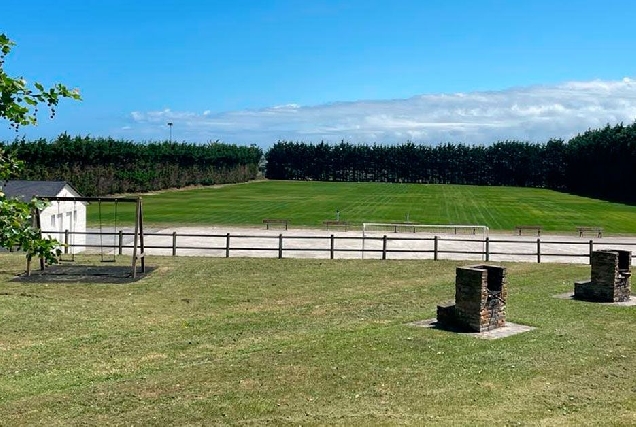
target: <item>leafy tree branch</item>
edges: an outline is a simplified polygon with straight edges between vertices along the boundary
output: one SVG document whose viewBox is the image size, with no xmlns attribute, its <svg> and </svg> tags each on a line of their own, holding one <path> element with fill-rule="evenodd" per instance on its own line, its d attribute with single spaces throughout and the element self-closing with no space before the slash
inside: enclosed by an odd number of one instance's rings
<svg viewBox="0 0 636 427">
<path fill-rule="evenodd" d="M 4 70 L 5 59 L 15 44 L 4 34 L 0 34 L 0 118 L 8 121 L 11 126 L 17 129 L 21 126 L 37 124 L 38 105 L 45 104 L 50 110 L 52 118 L 55 114 L 55 109 L 62 98 L 67 98 L 79 100 L 80 96 L 78 90 L 70 90 L 60 83 L 48 89 L 39 83 L 34 83 L 33 88 L 29 86 L 24 78 L 12 78 Z M 26 252 L 27 266 L 27 275 L 30 271 L 31 260 L 35 257 L 39 257 L 49 264 L 56 263 L 61 253 L 59 241 L 49 238 L 42 238 L 40 231 L 33 225 L 33 213 L 43 209 L 46 205 L 43 201 L 35 199 L 28 201 L 23 201 L 16 198 L 7 198 L 0 186 L 0 246 L 10 250 L 17 250 Z M 23 166 L 22 162 L 0 148 L 0 185 L 10 178 L 18 173 Z"/>
<path fill-rule="evenodd" d="M 70 89 L 59 83 L 48 89 L 36 81 L 31 88 L 23 77 L 10 77 L 4 69 L 5 59 L 15 44 L 4 34 L 0 34 L 0 118 L 6 119 L 12 127 L 17 128 L 28 125 L 37 125 L 38 106 L 45 103 L 50 111 L 50 118 L 54 117 L 58 104 L 63 97 L 77 100 L 81 99 L 78 89 Z"/>
</svg>

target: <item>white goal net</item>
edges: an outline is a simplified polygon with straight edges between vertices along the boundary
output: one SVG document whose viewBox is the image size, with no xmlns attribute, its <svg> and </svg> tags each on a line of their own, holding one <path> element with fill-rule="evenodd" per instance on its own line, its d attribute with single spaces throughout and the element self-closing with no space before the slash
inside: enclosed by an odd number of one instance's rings
<svg viewBox="0 0 636 427">
<path fill-rule="evenodd" d="M 450 225 L 428 224 L 394 223 L 363 223 L 362 258 L 364 258 L 366 249 L 372 250 L 380 244 L 379 238 L 385 236 L 400 235 L 399 239 L 404 239 L 404 245 L 408 245 L 410 236 L 414 242 L 418 236 L 429 238 L 436 236 L 446 240 L 456 239 L 461 240 L 466 239 L 466 246 L 471 246 L 471 249 L 475 245 L 483 246 L 483 251 L 485 251 L 485 242 L 487 237 L 489 237 L 489 227 L 482 225 Z M 411 246 L 417 245 L 413 242 Z M 472 239 L 476 242 L 471 243 Z"/>
<path fill-rule="evenodd" d="M 397 233 L 425 233 L 433 235 L 442 235 L 475 236 L 484 240 L 489 234 L 489 227 L 481 225 L 442 225 L 420 224 L 398 223 L 363 223 L 363 236 L 372 235 L 377 236 L 378 234 Z"/>
</svg>

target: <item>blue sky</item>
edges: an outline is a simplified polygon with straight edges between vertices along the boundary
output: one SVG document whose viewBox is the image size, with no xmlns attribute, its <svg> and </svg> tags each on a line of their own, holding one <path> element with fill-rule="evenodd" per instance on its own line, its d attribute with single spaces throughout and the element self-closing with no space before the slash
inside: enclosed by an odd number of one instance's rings
<svg viewBox="0 0 636 427">
<path fill-rule="evenodd" d="M 0 29 L 18 44 L 4 63 L 8 74 L 47 84 L 59 82 L 81 89 L 82 103 L 63 102 L 54 121 L 41 113 L 39 126 L 15 131 L 0 123 L 0 139 L 53 137 L 62 132 L 146 141 L 168 139 L 168 121 L 173 123 L 173 139 L 194 142 L 221 141 L 269 146 L 279 139 L 396 143 L 409 140 L 432 144 L 443 142 L 485 143 L 510 138 L 543 141 L 551 137 L 567 138 L 590 127 L 636 119 L 636 60 L 634 55 L 636 2 L 625 0 L 586 1 L 448 0 L 342 0 L 124 1 L 4 0 L 2 9 L 14 12 L 0 16 Z"/>
</svg>

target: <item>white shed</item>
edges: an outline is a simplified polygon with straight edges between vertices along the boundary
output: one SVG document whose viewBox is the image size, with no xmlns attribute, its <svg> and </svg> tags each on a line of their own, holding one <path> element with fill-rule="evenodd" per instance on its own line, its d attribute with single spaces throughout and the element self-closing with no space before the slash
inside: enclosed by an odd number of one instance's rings
<svg viewBox="0 0 636 427">
<path fill-rule="evenodd" d="M 54 238 L 63 244 L 65 240 L 65 230 L 69 230 L 69 253 L 76 253 L 85 250 L 86 234 L 74 234 L 86 232 L 86 209 L 87 203 L 75 201 L 52 201 L 40 214 L 40 222 L 43 234 Z M 5 183 L 3 190 L 7 197 L 20 199 L 26 201 L 30 200 L 33 196 L 50 197 L 82 197 L 67 181 L 38 181 L 12 180 Z"/>
</svg>

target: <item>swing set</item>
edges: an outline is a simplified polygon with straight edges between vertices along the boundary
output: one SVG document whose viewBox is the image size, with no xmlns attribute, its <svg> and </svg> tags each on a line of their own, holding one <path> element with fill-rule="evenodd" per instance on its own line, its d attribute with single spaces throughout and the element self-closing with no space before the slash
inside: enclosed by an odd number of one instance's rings
<svg viewBox="0 0 636 427">
<path fill-rule="evenodd" d="M 141 197 L 132 198 L 118 197 L 64 197 L 52 196 L 50 197 L 39 197 L 40 199 L 50 202 L 58 202 L 58 217 L 61 217 L 59 205 L 59 202 L 73 202 L 75 207 L 78 202 L 94 202 L 98 203 L 98 211 L 100 251 L 101 262 L 115 263 L 118 245 L 116 235 L 122 236 L 118 232 L 118 205 L 121 203 L 136 203 L 134 226 L 133 243 L 133 249 L 131 265 L 131 274 L 132 278 L 136 278 L 138 272 L 145 273 L 145 265 L 143 221 L 143 206 Z M 65 233 L 65 244 L 68 245 L 64 251 L 68 253 L 70 248 L 70 259 L 60 258 L 61 261 L 75 261 L 75 221 L 76 209 L 71 213 L 69 228 L 70 242 Z M 113 220 L 114 230 L 112 233 L 104 232 L 104 217 L 102 213 L 102 203 L 110 203 L 114 204 Z M 104 234 L 112 235 L 113 239 L 112 252 L 112 257 L 106 252 L 103 238 Z M 36 209 L 34 213 L 35 225 L 39 230 L 42 236 L 42 229 L 40 221 L 40 210 Z M 45 266 L 44 259 L 40 259 L 40 270 L 44 270 Z M 122 243 L 120 240 L 119 247 L 121 249 Z"/>
</svg>

